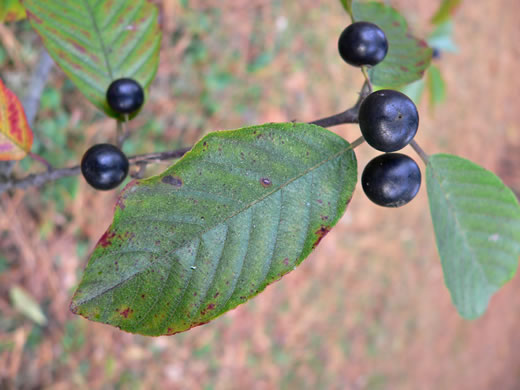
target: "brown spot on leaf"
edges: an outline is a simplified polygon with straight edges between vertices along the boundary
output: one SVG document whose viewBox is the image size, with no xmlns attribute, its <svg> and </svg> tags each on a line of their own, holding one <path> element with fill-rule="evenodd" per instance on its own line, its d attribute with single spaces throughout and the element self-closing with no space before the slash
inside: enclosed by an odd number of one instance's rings
<svg viewBox="0 0 520 390">
<path fill-rule="evenodd" d="M 429 47 L 427 43 L 426 42 L 422 40 L 418 40 L 418 43 L 419 47 L 426 48 L 428 48 Z"/>
<path fill-rule="evenodd" d="M 113 239 L 116 235 L 117 234 L 113 232 L 109 232 L 108 229 L 103 235 L 98 242 L 98 245 L 101 245 L 104 249 L 112 244 L 111 239 Z"/>
<path fill-rule="evenodd" d="M 183 183 L 182 179 L 181 178 L 169 175 L 162 178 L 162 183 L 168 184 L 178 188 L 182 187 Z"/>
<path fill-rule="evenodd" d="M 123 197 L 120 196 L 117 200 L 116 207 L 118 207 L 122 210 L 124 210 L 126 206 L 125 206 Z"/>
<path fill-rule="evenodd" d="M 409 72 L 409 69 L 406 67 L 401 65 L 400 68 L 403 72 Z"/>
<path fill-rule="evenodd" d="M 261 177 L 260 182 L 264 188 L 267 188 L 271 186 L 272 185 L 272 181 L 268 178 L 262 178 Z"/>
<path fill-rule="evenodd" d="M 421 67 L 425 65 L 425 61 L 423 60 L 418 62 L 414 65 L 417 67 Z"/>
<path fill-rule="evenodd" d="M 286 257 L 283 261 L 283 262 L 285 266 L 289 266 L 289 258 Z"/>
<path fill-rule="evenodd" d="M 323 238 L 329 233 L 330 229 L 330 227 L 322 225 L 320 229 L 318 229 L 315 233 L 317 236 L 318 237 L 313 246 L 313 249 L 316 248 Z"/>
<path fill-rule="evenodd" d="M 132 311 L 129 307 L 124 310 L 120 312 L 120 315 L 124 317 L 124 318 L 128 318 L 129 315 L 133 313 L 133 309 Z"/>
<path fill-rule="evenodd" d="M 220 293 L 218 291 L 214 296 L 214 298 L 217 298 L 218 297 Z"/>
</svg>

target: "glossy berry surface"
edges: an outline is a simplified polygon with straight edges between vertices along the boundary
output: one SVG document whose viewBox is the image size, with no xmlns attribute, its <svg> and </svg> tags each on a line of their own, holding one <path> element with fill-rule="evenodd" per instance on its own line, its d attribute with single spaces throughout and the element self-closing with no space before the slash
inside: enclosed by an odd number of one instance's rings
<svg viewBox="0 0 520 390">
<path fill-rule="evenodd" d="M 379 90 L 371 94 L 362 102 L 359 112 L 359 124 L 362 134 L 369 145 L 378 150 L 385 152 L 392 152 L 397 151 L 408 145 L 415 135 L 417 131 L 419 123 L 419 117 L 417 109 L 412 100 L 402 93 L 394 90 Z"/>
<path fill-rule="evenodd" d="M 144 102 L 144 91 L 140 84 L 135 80 L 128 78 L 122 78 L 112 82 L 107 91 L 106 96 L 108 105 L 116 112 L 120 114 L 130 114 L 140 109 Z"/>
<path fill-rule="evenodd" d="M 340 54 L 344 61 L 353 66 L 375 65 L 381 62 L 385 57 L 388 51 L 388 42 L 385 33 L 377 25 L 367 22 L 357 22 L 348 26 L 341 34 L 338 43 L 338 49 Z"/>
<path fill-rule="evenodd" d="M 127 158 L 123 152 L 113 145 L 109 144 L 97 144 L 88 149 L 84 155 L 81 162 L 81 172 L 88 183 L 94 188 L 100 190 L 110 190 L 115 188 L 121 184 L 128 174 L 129 167 L 129 163 Z"/>
<path fill-rule="evenodd" d="M 397 153 L 390 153 L 381 155 L 375 158 L 368 163 L 363 172 L 361 180 L 363 189 L 368 198 L 375 204 L 386 207 L 399 207 L 404 205 L 411 201 L 419 191 L 421 183 L 421 172 L 416 162 L 411 158 L 405 155 Z"/>
</svg>

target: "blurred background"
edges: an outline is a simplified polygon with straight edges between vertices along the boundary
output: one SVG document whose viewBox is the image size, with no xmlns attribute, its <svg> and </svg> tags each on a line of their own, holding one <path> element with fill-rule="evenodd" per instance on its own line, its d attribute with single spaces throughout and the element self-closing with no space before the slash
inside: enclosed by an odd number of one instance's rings
<svg viewBox="0 0 520 390">
<path fill-rule="evenodd" d="M 149 338 L 133 335 L 71 315 L 67 307 L 92 248 L 111 222 L 117 192 L 97 193 L 80 178 L 69 178 L 45 186 L 0 195 L 0 389 L 335 389 L 358 390 L 409 389 L 520 389 L 520 275 L 492 298 L 488 312 L 477 321 L 462 321 L 449 299 L 436 249 L 424 185 L 415 201 L 400 209 L 384 209 L 369 203 L 359 186 L 346 214 L 310 257 L 300 267 L 251 301 L 208 324 L 172 337 Z M 345 110 L 355 102 L 363 81 L 361 72 L 344 64 L 337 53 L 337 37 L 350 21 L 338 0 L 154 0 L 159 6 L 164 37 L 158 74 L 143 112 L 130 125 L 132 135 L 123 148 L 127 154 L 158 152 L 192 144 L 208 131 L 236 128 L 273 121 L 309 121 Z M 443 152 L 459 154 L 499 174 L 505 182 L 520 194 L 520 80 L 517 69 L 520 56 L 520 4 L 517 0 L 463 1 L 453 19 L 457 53 L 442 52 L 435 62 L 445 81 L 445 101 L 432 108 L 425 94 L 420 104 L 421 122 L 417 140 L 430 153 Z M 89 145 L 114 140 L 115 124 L 93 108 L 55 66 L 43 94 L 41 109 L 34 127 L 36 141 L 33 150 L 57 166 L 75 165 Z M 26 21 L 0 27 L 0 74 L 5 83 L 22 97 L 40 54 L 41 42 Z M 430 20 L 441 2 L 428 0 L 387 0 L 404 14 L 417 37 L 427 37 L 433 30 Z M 41 170 L 41 166 L 27 158 L 14 168 L 18 176 Z M 359 129 L 353 124 L 331 129 L 351 141 L 358 137 Z M 360 170 L 377 152 L 364 145 L 357 149 Z M 150 169 L 149 174 L 166 169 L 166 163 Z M 409 147 L 404 152 L 416 157 Z"/>
</svg>

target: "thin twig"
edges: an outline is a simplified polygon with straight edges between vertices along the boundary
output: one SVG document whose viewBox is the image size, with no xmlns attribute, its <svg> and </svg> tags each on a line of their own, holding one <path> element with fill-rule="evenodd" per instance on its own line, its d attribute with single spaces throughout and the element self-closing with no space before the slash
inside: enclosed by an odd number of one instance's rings
<svg viewBox="0 0 520 390">
<path fill-rule="evenodd" d="M 0 184 L 0 194 L 9 190 L 16 189 L 23 189 L 34 186 L 38 187 L 51 181 L 80 174 L 80 167 L 77 165 L 72 167 L 60 169 L 52 169 L 42 173 L 29 175 L 24 178 L 16 180 L 12 179 Z M 370 85 L 365 83 L 362 89 L 358 100 L 353 107 L 339 114 L 309 122 L 310 124 L 314 124 L 323 127 L 330 127 L 341 124 L 352 123 L 357 123 L 357 117 L 360 105 L 364 99 L 370 92 Z M 150 163 L 170 160 L 180 158 L 192 148 L 186 147 L 180 149 L 158 153 L 146 154 L 129 157 L 130 164 L 139 166 L 139 171 L 136 176 L 141 176 L 146 165 Z M 352 143 L 352 148 L 356 147 L 365 141 L 362 136 Z"/>
<path fill-rule="evenodd" d="M 0 194 L 13 189 L 25 189 L 29 187 L 39 187 L 51 181 L 54 181 L 63 178 L 78 175 L 80 172 L 80 165 L 67 168 L 55 169 L 42 173 L 29 175 L 24 178 L 17 180 L 11 180 L 0 184 Z M 147 163 L 165 161 L 180 158 L 192 148 L 187 147 L 176 150 L 159 153 L 145 154 L 133 156 L 128 159 L 131 165 L 141 165 Z"/>
<path fill-rule="evenodd" d="M 360 137 L 351 143 L 352 150 L 359 146 L 365 142 L 365 140 L 363 136 L 360 136 Z"/>
<path fill-rule="evenodd" d="M 130 134 L 130 132 L 128 128 L 129 116 L 130 115 L 126 114 L 124 116 L 124 121 L 117 121 L 117 144 L 120 149 L 121 149 L 125 141 L 129 138 Z"/>
<path fill-rule="evenodd" d="M 46 167 L 48 171 L 52 170 L 53 168 L 52 164 L 47 160 L 43 157 L 36 154 L 32 152 L 29 152 L 28 155 L 30 157 L 36 161 L 37 161 Z"/>
<path fill-rule="evenodd" d="M 373 90 L 373 86 L 370 80 L 370 78 L 368 74 L 367 68 L 364 66 L 362 66 L 361 69 L 363 74 L 365 78 L 365 82 L 366 82 L 369 88 L 370 94 Z"/>
<path fill-rule="evenodd" d="M 420 157 L 427 166 L 429 162 L 429 157 L 414 139 L 410 143 L 410 145 Z"/>
<path fill-rule="evenodd" d="M 327 128 L 339 125 L 344 124 L 358 123 L 358 118 L 359 108 L 362 102 L 365 98 L 370 92 L 371 88 L 367 81 L 365 82 L 362 89 L 358 100 L 354 106 L 341 113 L 324 118 L 309 122 L 309 124 L 312 124 Z"/>
</svg>

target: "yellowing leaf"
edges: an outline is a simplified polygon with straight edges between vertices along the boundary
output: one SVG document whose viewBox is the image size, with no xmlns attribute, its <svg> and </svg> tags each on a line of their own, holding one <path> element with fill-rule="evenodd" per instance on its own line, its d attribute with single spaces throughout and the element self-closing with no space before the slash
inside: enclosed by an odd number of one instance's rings
<svg viewBox="0 0 520 390">
<path fill-rule="evenodd" d="M 33 137 L 32 131 L 27 121 L 23 107 L 15 94 L 5 86 L 0 79 L 0 161 L 15 160 L 19 160 L 25 157 L 32 147 Z"/>
<path fill-rule="evenodd" d="M 0 0 L 0 22 L 12 22 L 24 19 L 26 18 L 26 14 L 25 9 L 19 0 Z"/>
</svg>

